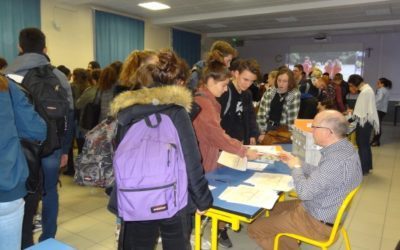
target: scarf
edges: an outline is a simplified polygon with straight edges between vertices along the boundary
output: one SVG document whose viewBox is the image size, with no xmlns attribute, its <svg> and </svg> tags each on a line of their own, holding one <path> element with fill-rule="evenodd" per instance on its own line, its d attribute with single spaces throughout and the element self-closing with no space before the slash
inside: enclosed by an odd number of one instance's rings
<svg viewBox="0 0 400 250">
<path fill-rule="evenodd" d="M 363 127 L 367 121 L 368 122 L 373 126 L 373 127 L 376 133 L 378 133 L 380 124 L 379 123 L 378 113 L 377 112 L 375 100 L 375 95 L 373 89 L 367 84 L 363 85 L 360 90 L 361 91 L 356 101 L 356 102 L 353 114 L 358 120 L 359 124 Z"/>
</svg>

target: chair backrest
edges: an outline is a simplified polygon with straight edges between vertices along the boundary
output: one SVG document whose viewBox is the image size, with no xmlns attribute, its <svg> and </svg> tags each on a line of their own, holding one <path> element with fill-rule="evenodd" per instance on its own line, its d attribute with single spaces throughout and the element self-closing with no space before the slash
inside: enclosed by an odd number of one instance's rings
<svg viewBox="0 0 400 250">
<path fill-rule="evenodd" d="M 353 199 L 355 195 L 358 191 L 360 187 L 361 186 L 358 186 L 350 192 L 345 199 L 339 209 L 333 226 L 329 240 L 326 243 L 326 245 L 330 245 L 335 241 L 337 233 L 342 226 L 348 214 L 348 212 L 351 206 Z"/>
</svg>

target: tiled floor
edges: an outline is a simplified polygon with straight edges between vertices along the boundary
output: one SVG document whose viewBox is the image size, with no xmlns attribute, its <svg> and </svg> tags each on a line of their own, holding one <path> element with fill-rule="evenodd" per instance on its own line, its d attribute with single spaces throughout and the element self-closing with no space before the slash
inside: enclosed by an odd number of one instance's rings
<svg viewBox="0 0 400 250">
<path fill-rule="evenodd" d="M 362 187 L 356 197 L 351 211 L 346 223 L 351 243 L 352 249 L 357 250 L 393 250 L 400 238 L 400 127 L 395 127 L 391 124 L 384 124 L 384 133 L 381 147 L 373 148 L 373 158 L 374 166 L 373 173 L 365 177 Z M 105 209 L 108 198 L 101 189 L 77 186 L 73 183 L 71 178 L 62 176 L 62 185 L 60 189 L 60 212 L 58 222 L 59 226 L 56 238 L 78 249 L 91 249 L 95 250 L 110 249 L 116 249 L 114 237 L 115 217 Z M 240 232 L 229 232 L 234 245 L 233 249 L 242 250 L 259 249 L 254 242 L 250 241 L 246 233 L 246 224 Z M 344 249 L 341 238 L 331 249 Z M 315 249 L 311 247 L 303 245 L 301 249 Z M 208 227 L 205 232 L 206 238 L 209 233 Z"/>
</svg>

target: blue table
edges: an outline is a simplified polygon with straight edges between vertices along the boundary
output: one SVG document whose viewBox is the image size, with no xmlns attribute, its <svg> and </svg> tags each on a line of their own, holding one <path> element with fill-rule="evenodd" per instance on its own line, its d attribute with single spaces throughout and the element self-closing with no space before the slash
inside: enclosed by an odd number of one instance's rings
<svg viewBox="0 0 400 250">
<path fill-rule="evenodd" d="M 249 178 L 258 171 L 248 170 L 244 172 L 225 167 L 222 167 L 211 173 L 206 174 L 206 178 L 208 179 L 210 185 L 216 187 L 212 192 L 214 200 L 213 207 L 222 210 L 244 216 L 251 219 L 257 216 L 263 209 L 258 207 L 235 203 L 225 201 L 218 198 L 221 193 L 229 186 L 237 186 L 243 184 L 244 181 Z M 272 165 L 270 165 L 261 172 L 287 174 L 289 175 L 291 171 L 287 165 L 281 162 L 276 162 Z"/>
<path fill-rule="evenodd" d="M 234 186 L 244 184 L 244 181 L 258 171 L 248 170 L 244 172 L 225 167 L 220 167 L 216 171 L 206 174 L 209 184 L 216 188 L 211 191 L 214 199 L 213 206 L 207 212 L 205 216 L 212 218 L 211 233 L 211 249 L 216 250 L 218 242 L 217 241 L 218 222 L 219 220 L 227 222 L 231 224 L 231 229 L 237 231 L 240 227 L 240 222 L 250 223 L 256 219 L 264 210 L 263 208 L 242 204 L 234 203 L 222 200 L 217 197 L 229 186 Z M 265 168 L 262 172 L 271 173 L 290 174 L 291 171 L 287 165 L 281 162 L 275 162 L 275 163 Z M 201 242 L 201 216 L 196 213 L 195 220 L 195 249 L 200 250 Z M 290 151 L 292 146 L 288 144 L 282 146 L 285 150 Z"/>
</svg>

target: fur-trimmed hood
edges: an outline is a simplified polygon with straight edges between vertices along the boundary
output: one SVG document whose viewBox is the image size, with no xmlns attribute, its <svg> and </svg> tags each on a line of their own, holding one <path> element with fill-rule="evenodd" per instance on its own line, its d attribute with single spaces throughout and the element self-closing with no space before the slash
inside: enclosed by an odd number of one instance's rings
<svg viewBox="0 0 400 250">
<path fill-rule="evenodd" d="M 112 102 L 110 108 L 110 115 L 114 117 L 118 114 L 118 112 L 128 107 L 135 105 L 147 105 L 151 104 L 156 105 L 162 105 L 175 104 L 181 106 L 185 108 L 187 112 L 191 112 L 192 99 L 192 95 L 190 91 L 185 87 L 177 85 L 171 85 L 169 86 L 158 87 L 150 88 L 145 88 L 138 90 L 124 92 L 117 96 Z"/>
</svg>

